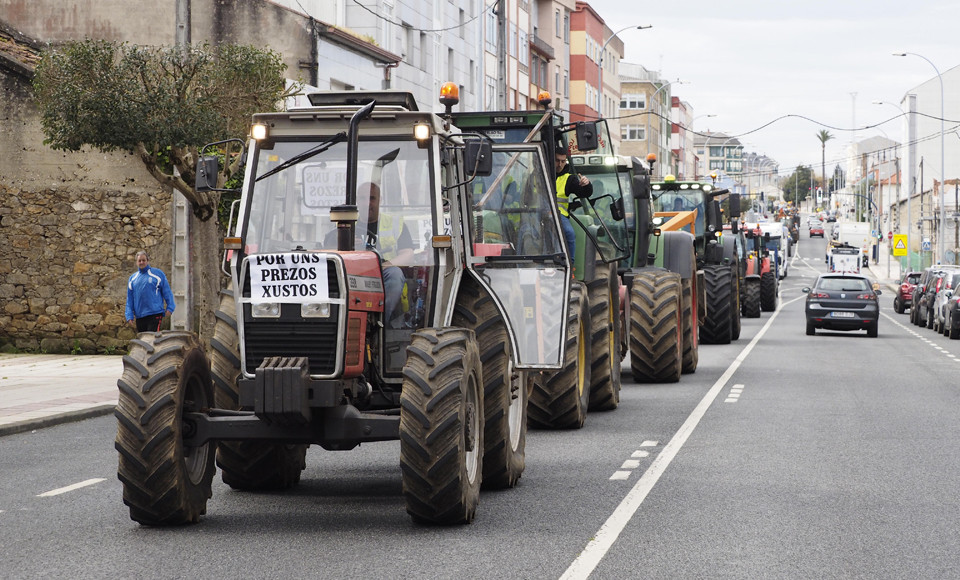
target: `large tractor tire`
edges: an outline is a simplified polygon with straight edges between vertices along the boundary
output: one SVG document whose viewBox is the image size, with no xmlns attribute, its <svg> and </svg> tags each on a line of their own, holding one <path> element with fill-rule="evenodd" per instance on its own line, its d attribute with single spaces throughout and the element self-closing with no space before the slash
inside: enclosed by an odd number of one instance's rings
<svg viewBox="0 0 960 580">
<path fill-rule="evenodd" d="M 731 277 L 731 341 L 739 340 L 742 328 L 741 317 L 740 290 L 740 280 L 738 275 L 739 269 L 735 264 L 730 267 Z"/>
<path fill-rule="evenodd" d="M 188 428 L 183 419 L 184 414 L 209 408 L 213 400 L 209 364 L 197 337 L 190 332 L 172 332 L 142 333 L 130 343 L 129 354 L 123 357 L 124 372 L 118 382 L 119 400 L 115 412 L 118 422 L 115 446 L 119 454 L 118 477 L 123 485 L 123 501 L 129 507 L 131 519 L 145 525 L 166 526 L 197 522 L 206 511 L 206 501 L 212 494 L 212 479 L 215 473 L 213 442 L 196 447 L 185 447 L 181 436 Z"/>
<path fill-rule="evenodd" d="M 305 457 L 308 445 L 267 443 L 259 441 L 224 441 L 217 444 L 216 464 L 221 468 L 221 476 L 224 483 L 237 490 L 280 490 L 292 487 L 299 483 L 301 474 L 305 466 Z M 222 291 L 213 336 L 210 342 L 211 373 L 214 387 L 214 402 L 217 409 L 240 410 L 238 381 L 241 375 L 239 344 L 234 295 L 232 289 L 228 287 Z"/>
<path fill-rule="evenodd" d="M 679 382 L 682 369 L 682 338 L 683 324 L 681 318 L 681 281 L 679 273 L 664 271 L 641 271 L 634 279 L 630 297 L 630 350 L 631 370 L 636 383 L 649 383 Z"/>
<path fill-rule="evenodd" d="M 591 327 L 590 333 L 591 345 L 590 360 L 591 378 L 589 411 L 606 411 L 616 409 L 619 404 L 621 384 L 621 333 L 619 309 L 619 279 L 614 265 L 600 266 L 598 263 L 597 278 L 587 283 L 587 287 Z"/>
<path fill-rule="evenodd" d="M 732 288 L 730 267 L 726 265 L 712 265 L 704 267 L 704 274 L 706 283 L 707 305 L 707 316 L 701 330 L 701 338 L 704 343 L 711 344 L 729 344 L 731 340 L 732 316 L 731 307 L 732 303 L 731 292 Z"/>
<path fill-rule="evenodd" d="M 749 318 L 759 318 L 761 315 L 761 284 L 759 279 L 755 278 L 744 279 L 744 291 L 743 316 Z"/>
<path fill-rule="evenodd" d="M 694 302 L 695 297 L 699 298 L 700 294 L 694 293 L 692 279 L 681 281 L 682 352 L 681 373 L 690 375 L 696 371 L 699 360 L 700 330 L 700 317 L 701 309 Z"/>
<path fill-rule="evenodd" d="M 581 282 L 573 281 L 567 310 L 565 356 L 562 369 L 545 372 L 542 381 L 536 381 L 529 403 L 529 420 L 531 425 L 541 428 L 556 429 L 577 429 L 583 426 L 588 412 L 591 380 L 590 375 L 590 318 L 586 295 Z"/>
<path fill-rule="evenodd" d="M 525 439 L 527 428 L 527 389 L 524 374 L 515 370 L 510 355 L 510 340 L 505 323 L 494 301 L 487 292 L 473 282 L 462 285 L 452 322 L 454 326 L 466 328 L 474 331 L 478 345 L 483 380 L 484 418 L 484 448 L 482 485 L 484 489 L 503 489 L 515 486 L 525 468 Z"/>
<path fill-rule="evenodd" d="M 482 374 L 479 351 L 473 332 L 465 328 L 424 328 L 413 334 L 403 371 L 400 418 L 401 478 L 407 512 L 419 523 L 445 524 L 464 524 L 473 521 L 478 503 L 482 476 L 484 421 Z"/>
<path fill-rule="evenodd" d="M 777 307 L 778 297 L 778 285 L 777 274 L 772 271 L 761 273 L 760 282 L 760 302 L 762 311 L 770 312 L 775 311 Z"/>
</svg>

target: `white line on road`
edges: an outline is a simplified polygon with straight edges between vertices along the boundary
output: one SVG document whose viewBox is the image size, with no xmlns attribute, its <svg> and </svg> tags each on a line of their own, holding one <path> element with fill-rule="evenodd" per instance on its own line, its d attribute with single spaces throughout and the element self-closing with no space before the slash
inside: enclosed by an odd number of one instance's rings
<svg viewBox="0 0 960 580">
<path fill-rule="evenodd" d="M 38 495 L 37 497 L 50 497 L 58 495 L 96 484 L 106 480 L 103 478 L 93 478 L 64 487 L 45 492 Z"/>
<path fill-rule="evenodd" d="M 710 389 L 684 423 L 598 531 L 562 576 L 560 580 L 587 579 L 612 546 L 618 537 L 691 434 L 725 385 L 769 328 L 784 306 L 806 297 L 802 296 L 781 304 L 753 339 L 742 351 Z"/>
<path fill-rule="evenodd" d="M 637 457 L 641 458 L 649 456 L 649 452 L 640 450 L 636 450 L 631 456 L 632 457 Z"/>
<path fill-rule="evenodd" d="M 613 480 L 625 480 L 629 478 L 631 471 L 617 471 L 608 479 Z"/>
</svg>

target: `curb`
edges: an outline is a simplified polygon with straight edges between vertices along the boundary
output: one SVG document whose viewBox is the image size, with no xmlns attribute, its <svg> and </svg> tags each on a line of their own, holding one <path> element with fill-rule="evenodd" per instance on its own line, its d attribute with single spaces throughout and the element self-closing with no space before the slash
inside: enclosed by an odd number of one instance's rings
<svg viewBox="0 0 960 580">
<path fill-rule="evenodd" d="M 88 419 L 112 414 L 116 408 L 116 404 L 106 404 L 79 410 L 62 413 L 40 418 L 21 421 L 4 425 L 0 425 L 0 437 L 10 435 L 21 433 L 72 422 L 76 422 Z"/>
</svg>

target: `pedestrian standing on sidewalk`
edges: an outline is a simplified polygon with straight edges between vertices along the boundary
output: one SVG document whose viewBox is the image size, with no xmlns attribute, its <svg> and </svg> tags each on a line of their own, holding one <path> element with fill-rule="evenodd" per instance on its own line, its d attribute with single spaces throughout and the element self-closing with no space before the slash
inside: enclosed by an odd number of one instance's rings
<svg viewBox="0 0 960 580">
<path fill-rule="evenodd" d="M 138 332 L 148 332 L 159 331 L 164 316 L 171 314 L 175 309 L 175 302 L 169 284 L 165 275 L 160 269 L 149 267 L 149 261 L 146 251 L 137 251 L 136 258 L 138 271 L 131 275 L 128 281 L 125 317 L 130 326 L 135 326 Z"/>
</svg>

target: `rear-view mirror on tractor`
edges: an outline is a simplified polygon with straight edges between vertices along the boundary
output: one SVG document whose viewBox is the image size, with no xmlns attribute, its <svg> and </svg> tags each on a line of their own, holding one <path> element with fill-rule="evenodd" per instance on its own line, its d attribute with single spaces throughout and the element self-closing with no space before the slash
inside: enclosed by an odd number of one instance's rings
<svg viewBox="0 0 960 580">
<path fill-rule="evenodd" d="M 576 128 L 577 146 L 580 151 L 591 151 L 597 149 L 599 145 L 599 141 L 597 129 L 595 122 L 578 122 Z"/>
<path fill-rule="evenodd" d="M 195 180 L 195 188 L 198 192 L 211 191 L 217 189 L 217 180 L 219 172 L 219 164 L 217 156 L 202 156 L 198 161 Z"/>
<path fill-rule="evenodd" d="M 465 151 L 465 169 L 468 175 L 481 176 L 491 176 L 493 169 L 493 162 L 492 147 L 490 143 L 485 141 L 470 141 L 466 142 Z"/>
</svg>

